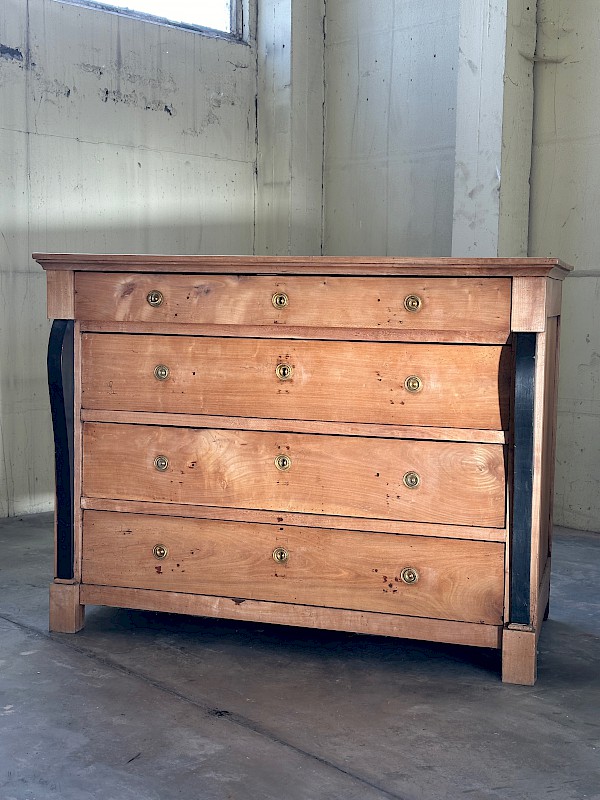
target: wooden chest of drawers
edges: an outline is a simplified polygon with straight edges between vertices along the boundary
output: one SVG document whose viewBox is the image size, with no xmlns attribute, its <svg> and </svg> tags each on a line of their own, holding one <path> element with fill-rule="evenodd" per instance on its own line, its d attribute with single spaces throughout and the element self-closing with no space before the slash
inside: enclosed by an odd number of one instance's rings
<svg viewBox="0 0 600 800">
<path fill-rule="evenodd" d="M 561 283 L 570 268 L 552 259 L 447 259 L 110 256 L 35 254 L 48 276 L 48 313 L 54 319 L 48 361 L 56 450 L 56 578 L 51 587 L 50 629 L 69 633 L 81 629 L 87 603 L 335 629 L 501 648 L 504 681 L 533 684 L 536 673 L 536 644 L 549 595 L 555 407 Z"/>
</svg>

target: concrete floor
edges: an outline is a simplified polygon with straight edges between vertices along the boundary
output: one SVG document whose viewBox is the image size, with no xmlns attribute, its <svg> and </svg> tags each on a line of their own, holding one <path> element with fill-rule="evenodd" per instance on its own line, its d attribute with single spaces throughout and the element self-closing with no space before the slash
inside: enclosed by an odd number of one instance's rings
<svg viewBox="0 0 600 800">
<path fill-rule="evenodd" d="M 74 636 L 47 633 L 47 590 L 52 568 L 52 522 L 49 514 L 0 521 L 0 800 L 218 800 L 356 800 L 465 798 L 492 800 L 499 798 L 575 800 L 600 798 L 600 535 L 560 530 L 556 534 L 551 613 L 540 640 L 539 679 L 535 688 L 501 684 L 498 653 L 463 647 L 104 608 L 88 608 L 86 629 Z"/>
</svg>

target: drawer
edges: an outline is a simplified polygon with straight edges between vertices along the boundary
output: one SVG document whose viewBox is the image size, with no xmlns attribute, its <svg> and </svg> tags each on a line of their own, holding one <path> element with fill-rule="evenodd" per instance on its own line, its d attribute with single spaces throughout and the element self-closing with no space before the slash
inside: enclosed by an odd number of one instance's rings
<svg viewBox="0 0 600 800">
<path fill-rule="evenodd" d="M 505 480 L 504 453 L 502 445 L 227 430 L 199 429 L 85 422 L 83 442 L 83 494 L 89 497 L 267 510 L 503 528 L 505 512 Z"/>
<path fill-rule="evenodd" d="M 494 342 L 500 335 L 509 336 L 511 280 L 507 278 L 352 278 L 301 276 L 282 277 L 278 276 L 186 275 L 80 272 L 75 274 L 75 315 L 81 320 L 233 326 L 302 327 L 361 329 L 435 331 L 484 331 Z"/>
<path fill-rule="evenodd" d="M 82 406 L 91 409 L 180 413 L 450 427 L 500 430 L 507 428 L 510 379 L 510 348 L 505 346 L 400 344 L 394 343 L 314 341 L 96 334 L 83 334 Z"/>
<path fill-rule="evenodd" d="M 384 534 L 256 524 L 86 511 L 83 528 L 83 583 L 234 597 L 236 602 L 255 599 L 501 625 L 503 621 L 504 548 L 502 544 Z M 158 544 L 167 550 L 165 557 L 157 559 L 153 551 Z"/>
</svg>

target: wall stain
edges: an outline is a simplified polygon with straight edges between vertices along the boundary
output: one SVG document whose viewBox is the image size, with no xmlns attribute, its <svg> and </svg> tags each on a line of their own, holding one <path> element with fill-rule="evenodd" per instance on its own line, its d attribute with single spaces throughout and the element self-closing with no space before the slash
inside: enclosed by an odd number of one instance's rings
<svg viewBox="0 0 600 800">
<path fill-rule="evenodd" d="M 221 121 L 219 117 L 210 109 L 203 119 L 199 123 L 197 127 L 192 128 L 188 128 L 182 131 L 182 135 L 200 137 L 204 135 L 207 127 L 216 124 L 220 124 Z"/>
<path fill-rule="evenodd" d="M 161 90 L 167 92 L 177 92 L 178 88 L 174 79 L 171 75 L 166 75 L 162 70 L 158 70 L 153 77 L 146 76 L 129 70 L 121 64 L 105 65 L 99 65 L 85 62 L 81 62 L 77 65 L 82 72 L 94 75 L 99 79 L 103 77 L 113 79 L 123 80 L 130 84 L 139 86 L 154 90 Z"/>
<path fill-rule="evenodd" d="M 12 48 L 0 43 L 0 57 L 15 63 L 19 69 L 28 71 L 32 73 L 37 82 L 32 87 L 33 99 L 41 101 L 46 100 L 53 102 L 53 98 L 57 99 L 61 97 L 69 98 L 75 89 L 55 79 L 51 80 L 45 77 L 41 69 L 37 69 L 37 64 L 31 58 L 31 54 L 28 48 Z"/>
<path fill-rule="evenodd" d="M 22 51 L 17 48 L 12 48 L 0 43 L 0 56 L 8 60 L 13 60 L 23 62 L 24 57 Z"/>
<path fill-rule="evenodd" d="M 39 81 L 38 87 L 40 94 L 40 99 L 50 99 L 50 97 L 58 98 L 61 97 L 70 97 L 73 90 L 68 86 L 56 80 L 52 80 L 44 79 L 38 71 L 35 74 Z"/>
<path fill-rule="evenodd" d="M 228 60 L 227 60 L 226 64 L 227 63 L 233 66 L 233 70 L 234 72 L 238 69 L 247 69 L 249 65 L 248 64 L 244 64 L 238 63 Z"/>
<path fill-rule="evenodd" d="M 98 92 L 100 99 L 105 103 L 111 102 L 115 104 L 122 104 L 143 109 L 147 111 L 162 111 L 170 116 L 176 116 L 177 112 L 173 106 L 161 100 L 156 101 L 150 100 L 144 95 L 139 94 L 134 90 L 130 92 L 123 92 L 119 90 L 112 90 L 108 88 L 104 88 Z"/>
<path fill-rule="evenodd" d="M 103 76 L 104 74 L 105 67 L 101 67 L 96 65 L 85 63 L 80 63 L 79 65 L 80 69 L 84 72 L 95 74 L 99 78 Z"/>
<path fill-rule="evenodd" d="M 31 54 L 27 46 L 22 49 L 10 47 L 0 43 L 0 58 L 4 58 L 7 61 L 16 63 L 16 64 L 19 69 L 32 70 L 37 66 L 35 62 L 31 60 Z"/>
</svg>

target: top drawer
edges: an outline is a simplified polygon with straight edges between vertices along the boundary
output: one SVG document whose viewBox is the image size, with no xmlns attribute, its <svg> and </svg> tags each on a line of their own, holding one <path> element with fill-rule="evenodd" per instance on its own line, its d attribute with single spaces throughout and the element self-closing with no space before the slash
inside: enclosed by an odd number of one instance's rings
<svg viewBox="0 0 600 800">
<path fill-rule="evenodd" d="M 419 332 L 421 339 L 434 338 L 435 332 L 452 332 L 469 340 L 495 342 L 505 340 L 510 330 L 511 278 L 378 278 L 360 277 L 181 275 L 82 272 L 75 274 L 75 312 L 77 318 L 85 321 L 265 327 L 267 335 L 290 335 L 290 328 L 364 330 L 366 338 L 374 338 L 376 330 L 388 334 L 405 330 Z"/>
</svg>

